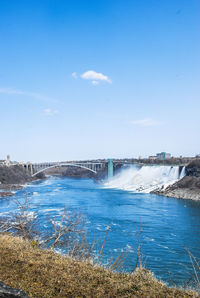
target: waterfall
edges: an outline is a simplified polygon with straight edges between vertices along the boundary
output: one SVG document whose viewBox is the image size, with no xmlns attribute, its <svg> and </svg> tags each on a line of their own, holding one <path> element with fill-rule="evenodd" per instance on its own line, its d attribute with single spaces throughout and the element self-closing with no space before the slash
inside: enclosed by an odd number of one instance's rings
<svg viewBox="0 0 200 298">
<path fill-rule="evenodd" d="M 185 167 L 184 165 L 181 171 L 179 179 L 182 179 L 185 175 Z"/>
<path fill-rule="evenodd" d="M 105 182 L 104 186 L 107 188 L 113 188 L 142 193 L 148 193 L 156 189 L 160 188 L 164 189 L 168 186 L 176 182 L 185 175 L 185 168 L 183 168 L 179 175 L 179 166 L 151 166 L 145 165 L 141 167 L 133 166 L 128 167 L 130 168 L 123 169 L 117 175 Z"/>
</svg>

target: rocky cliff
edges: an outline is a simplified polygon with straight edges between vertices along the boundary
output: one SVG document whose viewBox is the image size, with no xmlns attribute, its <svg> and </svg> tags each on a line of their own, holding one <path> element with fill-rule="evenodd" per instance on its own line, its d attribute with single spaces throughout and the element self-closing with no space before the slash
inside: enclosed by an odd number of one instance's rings
<svg viewBox="0 0 200 298">
<path fill-rule="evenodd" d="M 15 166 L 6 167 L 8 166 L 0 166 L 0 184 L 23 184 L 29 181 L 31 181 L 31 176 L 23 167 L 18 165 L 13 165 Z"/>
<path fill-rule="evenodd" d="M 165 196 L 179 198 L 196 200 L 200 200 L 200 159 L 196 159 L 187 165 L 185 170 L 187 175 L 180 180 L 172 185 L 169 186 L 165 189 L 157 190 L 152 193 L 154 193 Z"/>
<path fill-rule="evenodd" d="M 186 166 L 186 176 L 196 177 L 200 177 L 200 159 L 197 159 L 193 161 Z"/>
<path fill-rule="evenodd" d="M 0 166 L 0 197 L 7 197 L 13 195 L 12 191 L 18 190 L 18 189 L 22 188 L 21 184 L 22 185 L 33 180 L 38 179 L 44 178 L 42 173 L 38 176 L 32 178 L 30 173 L 25 170 L 22 166 L 18 165 L 13 165 L 11 166 Z"/>
</svg>

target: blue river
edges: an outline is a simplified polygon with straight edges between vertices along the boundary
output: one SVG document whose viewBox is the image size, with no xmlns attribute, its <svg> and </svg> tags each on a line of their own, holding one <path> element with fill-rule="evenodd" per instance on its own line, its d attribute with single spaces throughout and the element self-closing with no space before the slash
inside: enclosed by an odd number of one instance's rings
<svg viewBox="0 0 200 298">
<path fill-rule="evenodd" d="M 169 283 L 172 279 L 177 285 L 181 285 L 190 278 L 193 271 L 189 256 L 185 249 L 189 249 L 193 253 L 195 257 L 200 258 L 200 203 L 188 200 L 182 200 L 149 194 L 136 193 L 117 189 L 109 189 L 100 184 L 96 183 L 91 179 L 76 179 L 56 177 L 49 177 L 47 180 L 37 181 L 26 186 L 24 190 L 20 190 L 15 194 L 18 199 L 28 195 L 32 200 L 31 210 L 37 210 L 44 217 L 53 218 L 58 215 L 63 208 L 82 213 L 87 221 L 87 229 L 90 241 L 97 239 L 102 243 L 105 236 L 107 228 L 111 223 L 111 229 L 108 234 L 104 250 L 104 265 L 110 257 L 116 257 L 123 252 L 127 252 L 127 258 L 123 270 L 131 272 L 135 266 L 139 224 L 141 220 L 142 232 L 141 238 L 143 259 L 145 263 L 145 267 L 153 271 L 155 276 Z M 0 209 L 1 215 L 8 212 L 13 209 L 13 199 L 0 200 Z"/>
</svg>

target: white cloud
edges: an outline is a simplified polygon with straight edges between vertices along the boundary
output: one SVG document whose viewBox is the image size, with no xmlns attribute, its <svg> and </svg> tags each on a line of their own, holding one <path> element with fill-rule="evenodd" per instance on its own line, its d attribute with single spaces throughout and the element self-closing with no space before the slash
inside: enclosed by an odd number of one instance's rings
<svg viewBox="0 0 200 298">
<path fill-rule="evenodd" d="M 143 119 L 131 121 L 131 125 L 132 124 L 145 127 L 152 126 L 156 126 L 161 124 L 163 123 L 154 120 L 150 118 L 147 118 Z"/>
<path fill-rule="evenodd" d="M 96 84 L 100 82 L 101 81 L 107 82 L 108 83 L 112 83 L 112 80 L 107 76 L 101 73 L 96 72 L 92 70 L 91 70 L 84 72 L 81 76 L 82 79 L 84 79 L 92 81 L 92 84 Z"/>
<path fill-rule="evenodd" d="M 59 113 L 58 110 L 53 110 L 49 108 L 48 108 L 44 110 L 44 114 L 48 116 L 52 116 L 55 115 Z"/>
<path fill-rule="evenodd" d="M 99 83 L 100 82 L 94 80 L 90 82 L 94 85 L 98 85 Z"/>
<path fill-rule="evenodd" d="M 26 93 L 23 91 L 10 88 L 0 88 L 0 94 L 14 95 L 12 94 L 17 95 L 23 95 Z"/>
<path fill-rule="evenodd" d="M 78 77 L 77 73 L 75 72 L 73 72 L 72 75 L 73 78 L 77 79 Z"/>
<path fill-rule="evenodd" d="M 32 92 L 23 91 L 18 89 L 10 88 L 1 88 L 0 86 L 0 94 L 11 95 L 19 95 L 31 97 L 38 100 L 50 102 L 56 102 L 58 101 L 49 97 L 38 93 Z"/>
</svg>

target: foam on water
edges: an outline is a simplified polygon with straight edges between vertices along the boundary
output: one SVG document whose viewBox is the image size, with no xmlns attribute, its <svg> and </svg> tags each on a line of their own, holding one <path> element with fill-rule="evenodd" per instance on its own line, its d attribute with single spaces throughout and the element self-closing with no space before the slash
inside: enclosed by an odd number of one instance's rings
<svg viewBox="0 0 200 298">
<path fill-rule="evenodd" d="M 179 166 L 142 166 L 141 168 L 134 166 L 130 167 L 122 170 L 119 174 L 115 176 L 103 185 L 107 188 L 113 188 L 142 193 L 149 193 L 154 190 L 160 188 L 164 189 L 168 186 L 174 183 L 185 175 L 185 168 L 182 169 L 181 174 L 179 174 Z"/>
</svg>

